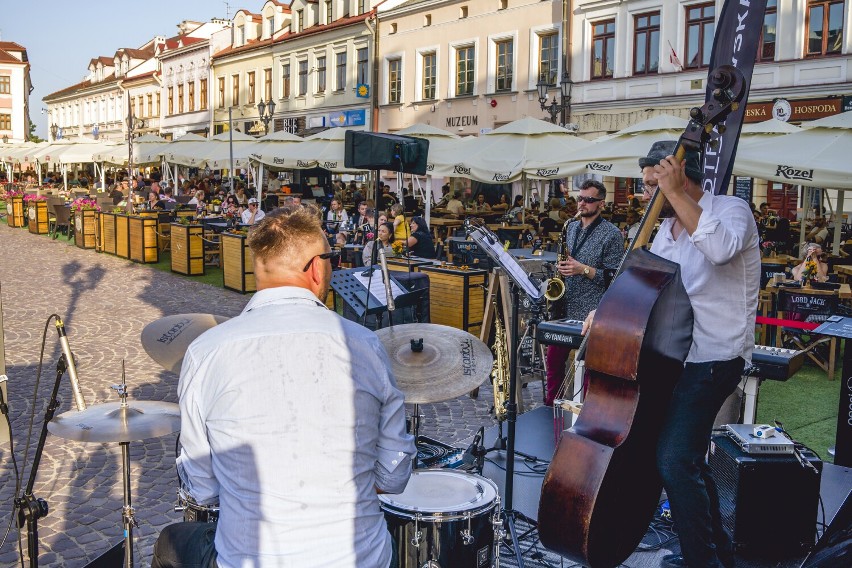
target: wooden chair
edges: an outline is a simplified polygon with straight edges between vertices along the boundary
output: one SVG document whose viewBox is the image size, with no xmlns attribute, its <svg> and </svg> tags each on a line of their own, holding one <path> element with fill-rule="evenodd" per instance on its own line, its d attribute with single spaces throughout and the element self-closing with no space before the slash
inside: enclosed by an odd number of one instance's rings
<svg viewBox="0 0 852 568">
<path fill-rule="evenodd" d="M 203 233 L 202 239 L 204 247 L 204 266 L 221 266 L 221 243 L 220 236 L 211 230 L 204 230 Z"/>
<path fill-rule="evenodd" d="M 71 219 L 71 211 L 70 207 L 65 207 L 63 201 L 63 205 L 54 205 L 55 214 L 55 218 L 54 218 L 52 238 L 56 240 L 60 228 L 65 227 L 68 240 L 72 239 L 73 233 L 73 225 Z"/>
<path fill-rule="evenodd" d="M 833 380 L 835 368 L 838 343 L 836 338 L 814 334 L 812 330 L 838 311 L 839 296 L 835 293 L 803 289 L 782 289 L 778 291 L 777 310 L 779 319 L 790 320 L 796 323 L 796 327 L 780 327 L 777 331 L 778 335 L 776 345 L 806 351 L 807 356 L 827 374 L 829 380 Z"/>
</svg>

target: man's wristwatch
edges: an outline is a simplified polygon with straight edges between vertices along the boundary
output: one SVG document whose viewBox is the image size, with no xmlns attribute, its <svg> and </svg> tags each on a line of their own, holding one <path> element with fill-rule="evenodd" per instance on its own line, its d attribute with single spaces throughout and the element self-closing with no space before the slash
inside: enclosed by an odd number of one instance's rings
<svg viewBox="0 0 852 568">
<path fill-rule="evenodd" d="M 585 276 L 589 276 L 591 269 L 589 266 L 586 266 L 583 271 L 583 275 Z"/>
</svg>

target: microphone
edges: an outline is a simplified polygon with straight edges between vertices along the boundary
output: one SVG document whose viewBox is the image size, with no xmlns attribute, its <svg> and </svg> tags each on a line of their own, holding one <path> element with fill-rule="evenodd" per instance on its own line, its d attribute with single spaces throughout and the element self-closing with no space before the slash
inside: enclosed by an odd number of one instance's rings
<svg viewBox="0 0 852 568">
<path fill-rule="evenodd" d="M 55 325 L 58 333 L 60 346 L 67 363 L 67 369 L 76 406 L 78 411 L 82 411 L 86 409 L 86 404 L 81 391 L 77 375 L 75 363 L 69 345 L 66 334 L 64 325 L 61 319 L 57 316 Z"/>
<path fill-rule="evenodd" d="M 384 283 L 386 291 L 388 311 L 395 311 L 395 306 L 386 261 L 384 246 L 379 246 L 378 251 L 379 259 Z"/>
</svg>

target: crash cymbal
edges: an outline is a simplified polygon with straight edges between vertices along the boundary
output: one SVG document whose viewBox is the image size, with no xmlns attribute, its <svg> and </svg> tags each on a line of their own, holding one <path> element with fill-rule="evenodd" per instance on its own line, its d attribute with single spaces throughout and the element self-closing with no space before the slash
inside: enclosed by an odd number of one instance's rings
<svg viewBox="0 0 852 568">
<path fill-rule="evenodd" d="M 389 356 L 398 386 L 405 396 L 405 402 L 419 404 L 437 402 L 453 399 L 466 393 L 481 385 L 489 375 L 493 364 L 493 356 L 488 346 L 471 334 L 455 328 L 434 324 L 404 324 L 380 329 L 376 331 Z M 412 351 L 411 341 L 423 339 L 423 348 L 421 352 Z"/>
<path fill-rule="evenodd" d="M 127 442 L 159 437 L 172 433 L 180 429 L 180 412 L 177 404 L 167 402 L 130 400 L 124 408 L 121 402 L 111 402 L 90 406 L 82 411 L 71 410 L 56 417 L 48 424 L 48 430 L 56 436 L 81 442 Z"/>
<path fill-rule="evenodd" d="M 141 341 L 146 353 L 166 370 L 179 374 L 184 356 L 190 344 L 204 332 L 229 319 L 228 317 L 210 314 L 190 313 L 167 316 L 146 325 L 141 334 Z"/>
</svg>

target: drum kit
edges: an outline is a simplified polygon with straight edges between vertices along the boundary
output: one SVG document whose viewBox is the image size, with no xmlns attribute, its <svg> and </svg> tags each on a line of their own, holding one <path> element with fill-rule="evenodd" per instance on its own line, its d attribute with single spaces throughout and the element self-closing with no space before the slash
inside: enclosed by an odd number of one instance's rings
<svg viewBox="0 0 852 568">
<path fill-rule="evenodd" d="M 481 476 L 451 469 L 419 469 L 414 471 L 404 492 L 396 495 L 384 494 L 378 496 L 390 530 L 395 537 L 401 568 L 481 567 L 492 566 L 498 557 L 496 547 L 502 537 L 502 518 L 497 486 L 490 480 Z M 405 324 L 380 329 L 376 332 L 389 357 L 393 373 L 406 402 L 414 405 L 411 421 L 412 434 L 417 438 L 420 422 L 419 405 L 450 400 L 476 389 L 488 378 L 493 362 L 491 350 L 475 336 L 455 328 L 433 324 Z M 194 339 L 227 318 L 205 314 L 180 314 L 166 317 L 148 324 L 142 332 L 142 346 L 153 360 L 168 370 L 179 373 L 183 356 Z M 199 505 L 180 487 L 176 511 L 182 511 L 186 521 L 217 522 L 219 514 L 218 505 Z"/>
</svg>

